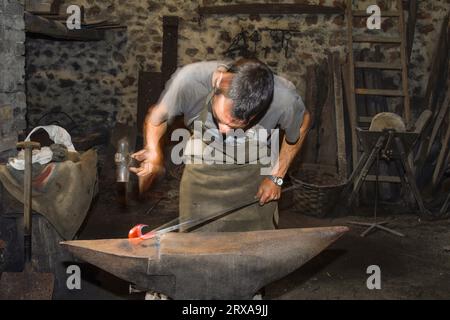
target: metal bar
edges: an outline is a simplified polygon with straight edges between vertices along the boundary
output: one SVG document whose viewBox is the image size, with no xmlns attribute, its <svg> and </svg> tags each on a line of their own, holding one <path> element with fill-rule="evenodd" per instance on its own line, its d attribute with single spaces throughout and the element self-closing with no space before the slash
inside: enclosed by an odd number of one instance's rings
<svg viewBox="0 0 450 320">
<path fill-rule="evenodd" d="M 161 226 L 150 231 L 149 233 L 153 233 L 156 235 L 160 235 L 172 231 L 178 230 L 182 226 L 187 226 L 187 229 L 194 229 L 230 214 L 238 210 L 242 209 L 259 202 L 258 198 L 257 200 L 252 200 L 252 201 L 241 204 L 235 206 L 215 213 L 207 217 L 203 217 L 182 222 L 179 222 L 179 218 L 176 218 Z M 284 193 L 295 189 L 299 186 L 295 185 L 284 189 L 283 188 L 282 193 Z"/>
<path fill-rule="evenodd" d="M 380 229 L 391 233 L 398 236 L 402 237 L 406 236 L 405 235 L 392 229 L 382 226 L 378 224 L 377 225 L 376 227 Z"/>
</svg>

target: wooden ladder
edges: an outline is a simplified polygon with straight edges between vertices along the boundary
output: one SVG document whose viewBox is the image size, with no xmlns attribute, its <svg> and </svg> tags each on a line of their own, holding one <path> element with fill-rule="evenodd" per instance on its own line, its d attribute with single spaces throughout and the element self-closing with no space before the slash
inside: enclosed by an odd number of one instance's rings
<svg viewBox="0 0 450 320">
<path fill-rule="evenodd" d="M 352 156 L 353 168 L 356 168 L 359 157 L 358 140 L 356 132 L 356 128 L 361 124 L 370 125 L 372 118 L 360 115 L 356 101 L 356 95 L 384 96 L 385 97 L 403 97 L 403 118 L 407 127 L 411 125 L 410 98 L 408 91 L 408 72 L 409 50 L 406 37 L 403 7 L 402 0 L 396 0 L 397 11 L 381 11 L 381 17 L 385 18 L 389 17 L 398 19 L 398 36 L 392 37 L 388 37 L 380 35 L 353 35 L 353 17 L 370 17 L 365 11 L 353 10 L 353 0 L 347 0 L 346 5 L 347 34 L 348 52 L 348 76 L 349 87 L 348 104 L 350 123 L 352 134 Z M 401 74 L 401 86 L 398 90 L 359 88 L 355 88 L 355 68 L 366 69 L 391 70 L 398 70 Z M 355 43 L 371 43 L 394 44 L 399 46 L 400 54 L 400 63 L 395 64 L 383 62 L 354 61 L 354 54 L 353 47 Z M 383 30 L 374 30 L 380 34 Z"/>
</svg>

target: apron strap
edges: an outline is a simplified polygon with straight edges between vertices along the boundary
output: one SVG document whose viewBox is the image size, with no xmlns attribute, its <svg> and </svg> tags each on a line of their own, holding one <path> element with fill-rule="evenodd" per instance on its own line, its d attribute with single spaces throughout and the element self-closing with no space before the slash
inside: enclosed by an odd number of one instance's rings
<svg viewBox="0 0 450 320">
<path fill-rule="evenodd" d="M 205 101 L 205 103 L 199 117 L 200 120 L 202 121 L 203 125 L 205 124 L 207 119 L 208 113 L 211 109 L 211 105 L 210 103 L 214 95 L 214 91 L 212 91 L 207 97 Z"/>
</svg>

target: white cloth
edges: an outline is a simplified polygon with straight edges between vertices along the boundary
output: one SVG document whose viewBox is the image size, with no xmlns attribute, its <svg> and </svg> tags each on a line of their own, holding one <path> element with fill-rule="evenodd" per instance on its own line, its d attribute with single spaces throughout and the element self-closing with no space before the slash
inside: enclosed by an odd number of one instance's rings
<svg viewBox="0 0 450 320">
<path fill-rule="evenodd" d="M 40 126 L 33 129 L 26 138 L 25 141 L 29 141 L 32 134 L 40 129 L 44 129 L 48 134 L 50 139 L 54 141 L 56 145 L 57 144 L 61 144 L 66 146 L 69 152 L 76 152 L 76 151 L 72 143 L 70 134 L 63 128 L 59 126 L 53 125 L 47 126 Z M 53 156 L 53 153 L 49 147 L 43 147 L 39 150 L 33 150 L 32 155 L 32 163 L 38 163 L 42 165 L 50 162 Z M 15 158 L 10 158 L 8 162 L 14 169 L 19 170 L 24 170 L 25 165 L 24 156 L 24 150 L 21 150 Z"/>
<path fill-rule="evenodd" d="M 25 141 L 29 141 L 32 134 L 39 129 L 44 129 L 48 134 L 50 139 L 54 141 L 55 144 L 61 144 L 66 146 L 69 152 L 76 152 L 76 151 L 72 143 L 70 134 L 63 128 L 59 126 L 53 125 L 50 125 L 46 126 L 39 126 L 33 129 L 30 133 L 25 140 Z"/>
</svg>

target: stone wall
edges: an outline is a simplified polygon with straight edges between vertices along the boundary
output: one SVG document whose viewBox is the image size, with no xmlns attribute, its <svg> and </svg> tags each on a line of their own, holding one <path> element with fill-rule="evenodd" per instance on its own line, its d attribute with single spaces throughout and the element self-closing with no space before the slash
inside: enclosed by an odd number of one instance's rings
<svg viewBox="0 0 450 320">
<path fill-rule="evenodd" d="M 24 55 L 25 51 L 25 37 L 23 15 L 23 4 L 16 0 L 0 0 L 0 153 L 14 148 L 17 141 L 18 132 L 24 129 L 26 125 L 25 120 L 26 108 L 25 85 L 24 77 L 25 69 L 25 59 Z"/>
<path fill-rule="evenodd" d="M 217 16 L 204 17 L 200 24 L 196 9 L 200 3 L 206 5 L 240 3 L 253 1 L 214 0 L 194 1 L 172 0 L 168 1 L 158 0 L 66 0 L 65 3 L 85 5 L 87 17 L 103 14 L 116 18 L 129 28 L 125 30 L 108 31 L 105 41 L 93 42 L 77 42 L 27 39 L 27 95 L 31 125 L 36 125 L 39 118 L 45 113 L 63 111 L 69 114 L 80 127 L 95 128 L 99 125 L 113 125 L 115 121 L 131 124 L 136 120 L 138 71 L 159 71 L 161 62 L 162 20 L 163 15 L 176 15 L 180 17 L 178 53 L 180 65 L 202 60 L 221 59 L 235 36 L 243 29 L 251 32 L 265 27 L 294 29 L 301 32 L 290 40 L 290 57 L 285 59 L 284 52 L 272 50 L 266 54 L 261 48 L 274 45 L 269 34 L 263 32 L 258 57 L 267 63 L 276 72 L 290 79 L 297 87 L 301 95 L 305 95 L 305 74 L 307 65 L 322 63 L 328 52 L 338 51 L 342 53 L 346 51 L 346 22 L 340 15 L 294 15 L 272 16 L 263 15 Z M 442 19 L 449 12 L 450 0 L 419 1 L 419 10 L 410 75 L 411 82 L 410 89 L 413 95 L 423 95 L 428 77 L 430 62 L 435 46 Z M 395 33 L 395 22 L 388 18 L 382 25 L 384 33 Z M 399 59 L 393 48 L 384 48 L 383 53 L 386 61 Z M 338 0 L 297 1 L 295 2 L 319 3 L 333 6 L 343 2 Z M 374 2 L 373 1 L 357 1 L 362 9 Z M 387 1 L 380 1 L 383 9 L 388 9 Z M 365 26 L 365 21 L 356 21 L 356 25 Z M 398 83 L 398 77 L 391 80 Z"/>
</svg>

